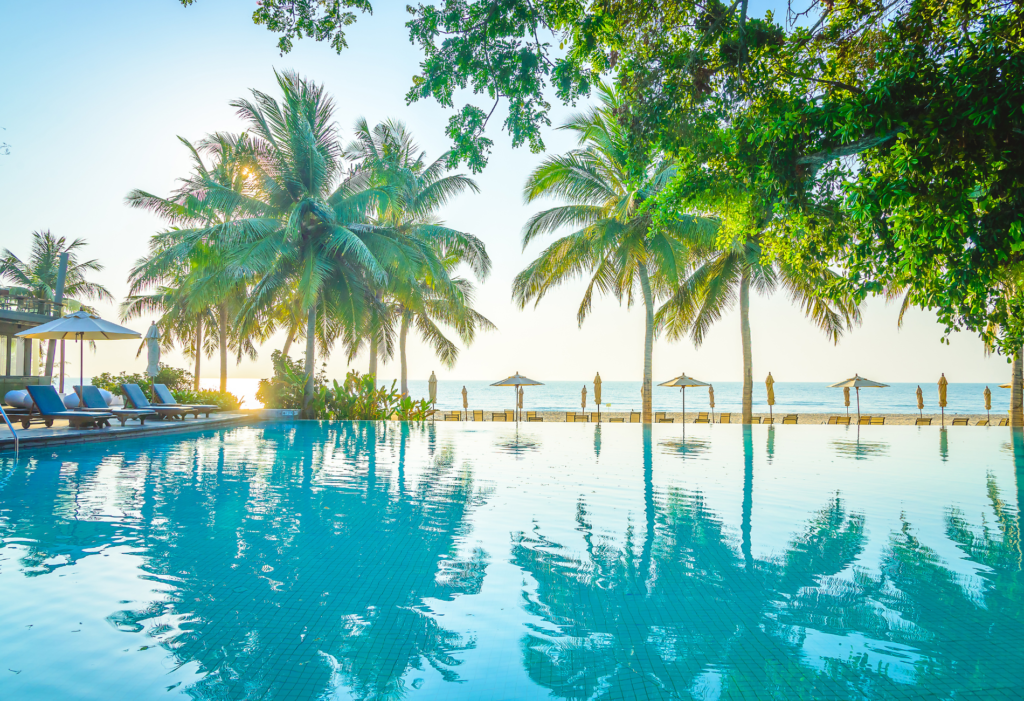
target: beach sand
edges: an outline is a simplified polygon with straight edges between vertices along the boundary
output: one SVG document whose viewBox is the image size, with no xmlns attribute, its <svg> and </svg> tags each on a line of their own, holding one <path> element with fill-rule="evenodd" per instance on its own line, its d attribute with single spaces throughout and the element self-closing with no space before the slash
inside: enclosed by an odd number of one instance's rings
<svg viewBox="0 0 1024 701">
<path fill-rule="evenodd" d="M 884 417 L 886 425 L 914 425 L 920 416 L 916 414 L 871 414 L 875 417 Z M 797 425 L 823 425 L 832 416 L 845 416 L 845 414 L 808 413 L 798 415 Z M 954 418 L 959 419 L 968 418 L 970 426 L 975 426 L 979 421 L 989 419 L 985 414 L 947 414 L 945 416 L 945 426 L 951 426 Z M 535 413 L 546 423 L 566 421 L 566 412 L 543 411 Z M 629 412 L 602 412 L 600 418 L 603 424 L 615 419 L 621 419 L 624 423 L 629 421 Z M 924 418 L 931 418 L 933 427 L 941 427 L 942 415 L 937 414 L 924 414 Z M 674 423 L 682 423 L 682 412 L 665 412 L 665 418 L 672 418 Z M 990 421 L 995 424 L 1006 415 L 1000 412 L 992 412 Z M 699 412 L 686 412 L 686 423 L 693 423 Z M 769 417 L 769 413 L 756 413 L 753 415 L 765 423 Z M 784 414 L 778 413 L 774 415 L 774 425 L 781 425 Z M 740 424 L 740 414 L 733 412 L 730 423 Z M 484 421 L 492 421 L 492 411 L 484 410 Z M 855 413 L 850 414 L 851 425 L 855 424 L 857 419 Z M 721 414 L 715 412 L 715 423 L 721 422 Z M 594 412 L 587 411 L 588 418 L 593 422 Z M 447 412 L 438 411 L 438 420 Z"/>
</svg>

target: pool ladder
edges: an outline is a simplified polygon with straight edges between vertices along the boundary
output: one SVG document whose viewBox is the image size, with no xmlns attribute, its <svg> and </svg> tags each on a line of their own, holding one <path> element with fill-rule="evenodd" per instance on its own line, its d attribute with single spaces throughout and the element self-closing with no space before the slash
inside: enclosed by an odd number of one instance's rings
<svg viewBox="0 0 1024 701">
<path fill-rule="evenodd" d="M 13 435 L 15 444 L 15 454 L 17 459 L 19 451 L 19 437 L 8 416 L 1 405 L 0 407 L 0 415 Z"/>
</svg>

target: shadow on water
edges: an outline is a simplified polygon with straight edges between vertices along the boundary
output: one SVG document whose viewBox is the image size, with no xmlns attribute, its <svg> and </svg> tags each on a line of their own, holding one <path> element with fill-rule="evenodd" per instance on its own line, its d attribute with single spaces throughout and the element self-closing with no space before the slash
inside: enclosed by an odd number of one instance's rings
<svg viewBox="0 0 1024 701">
<path fill-rule="evenodd" d="M 390 430 L 370 423 L 308 424 L 269 426 L 257 448 L 248 452 L 219 438 L 184 441 L 168 454 L 142 452 L 130 462 L 116 456 L 103 458 L 97 465 L 18 471 L 2 493 L 0 531 L 5 541 L 29 544 L 21 565 L 40 576 L 58 567 L 39 563 L 59 560 L 65 566 L 117 543 L 129 543 L 143 553 L 145 575 L 170 587 L 169 595 L 143 608 L 115 611 L 107 620 L 121 631 L 132 632 L 144 629 L 181 664 L 198 663 L 202 679 L 186 691 L 195 698 L 297 698 L 317 698 L 337 692 L 361 698 L 396 698 L 404 695 L 407 672 L 428 664 L 449 682 L 459 679 L 458 653 L 474 644 L 441 626 L 423 602 L 479 592 L 488 560 L 480 549 L 460 558 L 454 540 L 466 532 L 465 517 L 483 499 L 467 466 L 454 464 L 452 450 L 430 445 L 434 458 L 420 462 L 415 480 L 406 474 L 410 438 L 409 424 Z M 113 490 L 95 478 L 103 467 L 117 467 Z M 432 437 L 419 436 L 421 450 Z M 109 518 L 112 503 L 119 518 Z"/>
</svg>

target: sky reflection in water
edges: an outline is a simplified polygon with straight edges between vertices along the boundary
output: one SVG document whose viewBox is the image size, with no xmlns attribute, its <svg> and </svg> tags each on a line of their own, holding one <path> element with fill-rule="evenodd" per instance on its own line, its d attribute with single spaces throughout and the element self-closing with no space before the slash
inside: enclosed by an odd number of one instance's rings
<svg viewBox="0 0 1024 701">
<path fill-rule="evenodd" d="M 1024 473 L 1024 439 L 1003 429 L 978 429 L 718 426 L 635 425 L 447 424 L 420 426 L 304 422 L 261 425 L 170 440 L 89 446 L 0 460 L 0 697 L 24 699 L 73 698 L 434 699 L 796 698 L 989 697 L 1024 689 L 1024 582 L 1017 506 Z"/>
</svg>

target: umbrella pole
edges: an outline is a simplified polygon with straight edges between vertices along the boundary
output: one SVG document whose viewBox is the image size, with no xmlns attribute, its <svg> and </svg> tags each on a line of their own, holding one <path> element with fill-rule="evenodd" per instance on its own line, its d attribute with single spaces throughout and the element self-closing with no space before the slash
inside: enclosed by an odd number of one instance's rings
<svg viewBox="0 0 1024 701">
<path fill-rule="evenodd" d="M 80 349 L 80 386 L 84 388 L 84 345 L 83 340 L 80 333 L 79 341 Z"/>
<path fill-rule="evenodd" d="M 686 422 L 685 409 L 685 386 L 681 388 L 682 402 L 682 408 L 683 414 L 682 419 L 683 427 L 682 432 L 685 440 L 685 426 Z"/>
<path fill-rule="evenodd" d="M 60 355 L 59 390 L 63 395 L 65 380 L 65 340 L 62 338 L 60 342 Z"/>
<path fill-rule="evenodd" d="M 859 387 L 856 387 L 857 409 L 858 427 L 860 424 L 861 416 L 861 412 L 859 400 Z"/>
</svg>

